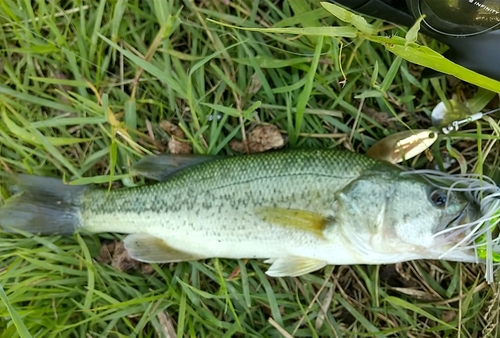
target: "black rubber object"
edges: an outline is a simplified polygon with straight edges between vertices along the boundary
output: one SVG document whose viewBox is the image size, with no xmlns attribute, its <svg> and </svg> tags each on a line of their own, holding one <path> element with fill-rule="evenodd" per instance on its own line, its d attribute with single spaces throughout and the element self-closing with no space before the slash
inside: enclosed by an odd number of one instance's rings
<svg viewBox="0 0 500 338">
<path fill-rule="evenodd" d="M 420 27 L 422 33 L 446 44 L 451 48 L 443 55 L 456 63 L 486 76 L 500 81 L 500 29 L 500 21 L 494 22 L 495 18 L 500 18 L 500 15 L 495 13 L 497 8 L 500 13 L 500 1 L 480 0 L 459 0 L 469 3 L 473 6 L 491 5 L 486 9 L 493 14 L 488 25 L 483 21 L 476 24 L 483 26 L 484 30 L 478 28 L 474 35 L 464 36 L 463 31 L 458 30 L 454 36 L 452 28 L 444 26 L 437 29 L 430 26 L 428 21 Z M 422 4 L 427 5 L 432 2 L 447 0 L 409 0 L 403 1 L 399 0 L 329 0 L 335 3 L 366 16 L 377 18 L 400 25 L 411 26 L 420 15 L 419 9 Z M 440 75 L 440 73 L 427 69 L 423 75 L 429 77 Z M 444 9 L 433 7 L 435 15 L 446 15 Z M 476 19 L 470 18 L 460 21 L 470 25 Z M 469 10 L 468 14 L 473 15 L 478 14 Z M 443 33 L 442 28 L 449 29 Z"/>
</svg>

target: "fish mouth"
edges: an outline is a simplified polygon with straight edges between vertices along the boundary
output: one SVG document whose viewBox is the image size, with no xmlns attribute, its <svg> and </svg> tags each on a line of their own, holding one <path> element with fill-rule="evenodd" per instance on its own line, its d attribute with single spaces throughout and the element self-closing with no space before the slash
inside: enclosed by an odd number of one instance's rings
<svg viewBox="0 0 500 338">
<path fill-rule="evenodd" d="M 435 234 L 436 243 L 435 244 L 435 251 L 433 250 L 435 258 L 455 261 L 470 262 L 477 262 L 478 260 L 473 248 L 475 237 L 469 235 L 475 230 L 472 230 L 481 224 L 479 221 L 480 213 L 474 202 L 468 202 L 460 212 L 440 231 Z"/>
<path fill-rule="evenodd" d="M 459 227 L 462 225 L 466 224 L 470 224 L 473 219 L 477 219 L 477 218 L 479 214 L 476 209 L 472 202 L 468 202 L 465 206 L 455 218 L 451 221 L 447 227 L 450 228 Z"/>
<path fill-rule="evenodd" d="M 435 234 L 436 237 L 440 237 L 444 236 L 447 237 L 451 235 L 456 236 L 458 235 L 457 231 L 462 232 L 457 230 L 462 230 L 465 224 L 469 224 L 478 214 L 475 209 L 472 203 L 468 201 L 464 206 L 459 212 L 452 216 L 445 219 L 437 228 L 438 230 Z"/>
</svg>

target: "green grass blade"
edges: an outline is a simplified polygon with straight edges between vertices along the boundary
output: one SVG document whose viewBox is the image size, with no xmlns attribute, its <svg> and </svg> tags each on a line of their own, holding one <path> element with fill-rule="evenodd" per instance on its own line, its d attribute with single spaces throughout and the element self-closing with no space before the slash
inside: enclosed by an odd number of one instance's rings
<svg viewBox="0 0 500 338">
<path fill-rule="evenodd" d="M 21 338 L 30 338 L 32 337 L 30 333 L 23 322 L 21 318 L 12 305 L 10 304 L 9 299 L 4 290 L 3 286 L 0 283 L 0 299 L 5 307 L 6 307 L 11 318 L 18 332 L 17 332 Z"/>
</svg>

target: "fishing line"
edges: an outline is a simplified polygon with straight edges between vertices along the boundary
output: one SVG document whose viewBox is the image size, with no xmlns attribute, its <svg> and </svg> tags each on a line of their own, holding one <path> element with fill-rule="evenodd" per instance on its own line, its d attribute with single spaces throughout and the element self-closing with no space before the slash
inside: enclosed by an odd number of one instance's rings
<svg viewBox="0 0 500 338">
<path fill-rule="evenodd" d="M 471 115 L 466 118 L 460 120 L 454 121 L 441 129 L 442 133 L 446 135 L 453 131 L 458 131 L 459 128 L 463 125 L 465 125 L 474 121 L 476 121 L 487 115 L 493 114 L 494 113 L 500 111 L 500 107 L 496 109 L 486 112 L 479 112 Z"/>
<path fill-rule="evenodd" d="M 493 232 L 500 224 L 500 189 L 492 178 L 477 174 L 450 174 L 436 170 L 423 169 L 419 170 L 409 170 L 402 173 L 402 175 L 418 175 L 435 187 L 443 190 L 450 194 L 454 192 L 464 193 L 469 201 L 479 206 L 480 216 L 476 219 L 463 224 L 452 224 L 444 229 L 437 232 L 434 236 L 440 245 L 457 242 L 439 258 L 443 258 L 452 251 L 473 251 L 477 263 L 484 262 L 486 266 L 485 279 L 491 284 L 494 280 L 495 267 L 500 266 L 500 234 L 494 239 Z M 494 113 L 500 111 L 500 107 L 489 111 L 476 113 L 462 119 L 454 121 L 443 127 L 437 132 L 446 135 L 453 131 L 458 131 L 460 127 Z M 457 241 L 457 237 L 464 237 Z"/>
<path fill-rule="evenodd" d="M 500 266 L 500 238 L 493 238 L 493 230 L 497 227 L 500 222 L 500 189 L 491 177 L 474 174 L 458 174 L 454 175 L 434 170 L 423 169 L 421 170 L 411 170 L 403 172 L 402 175 L 418 175 L 435 187 L 442 189 L 448 192 L 459 192 L 464 193 L 471 203 L 476 203 L 479 207 L 481 215 L 478 219 L 472 221 L 464 224 L 448 227 L 436 233 L 434 238 L 443 238 L 442 241 L 449 242 L 459 236 L 463 236 L 463 238 L 451 247 L 448 251 L 443 254 L 441 258 L 455 250 L 464 251 L 473 250 L 478 263 L 482 261 L 486 264 L 486 272 L 485 277 L 488 283 L 494 282 L 494 267 Z"/>
</svg>

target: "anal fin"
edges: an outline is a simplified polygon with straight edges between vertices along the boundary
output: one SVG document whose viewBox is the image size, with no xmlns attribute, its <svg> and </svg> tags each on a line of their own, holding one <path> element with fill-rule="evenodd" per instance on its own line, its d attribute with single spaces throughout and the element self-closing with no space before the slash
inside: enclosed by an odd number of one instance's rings
<svg viewBox="0 0 500 338">
<path fill-rule="evenodd" d="M 132 258 L 138 261 L 149 263 L 164 263 L 197 260 L 203 258 L 188 252 L 181 251 L 170 247 L 161 239 L 145 233 L 135 233 L 127 236 L 124 240 L 124 247 Z"/>
<path fill-rule="evenodd" d="M 303 275 L 317 270 L 322 268 L 328 264 L 324 261 L 308 258 L 302 257 L 290 256 L 288 257 L 284 257 L 278 258 L 274 260 L 270 260 L 264 261 L 268 263 L 271 261 L 273 262 L 269 269 L 266 272 L 267 275 L 273 277 L 284 277 L 289 276 L 291 277 Z"/>
</svg>

